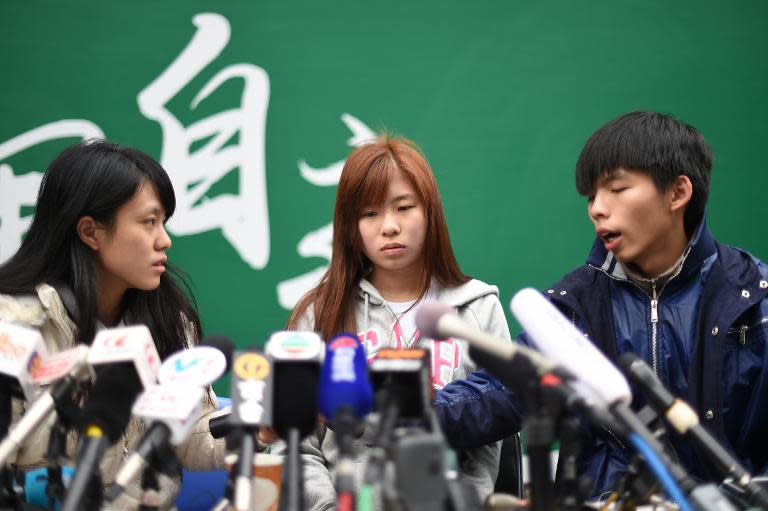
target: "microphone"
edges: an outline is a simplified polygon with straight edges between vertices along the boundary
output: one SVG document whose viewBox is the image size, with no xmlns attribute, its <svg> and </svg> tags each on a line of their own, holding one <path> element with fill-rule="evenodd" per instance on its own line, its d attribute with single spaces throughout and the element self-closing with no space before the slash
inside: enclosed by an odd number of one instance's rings
<svg viewBox="0 0 768 511">
<path fill-rule="evenodd" d="M 665 387 L 647 364 L 633 353 L 625 353 L 619 358 L 620 365 L 632 382 L 643 390 L 651 407 L 658 413 L 665 416 L 674 429 L 681 435 L 689 435 L 693 442 L 714 462 L 722 478 L 731 478 L 734 484 L 743 490 L 755 504 L 768 509 L 768 493 L 754 481 L 748 471 L 702 426 L 696 413 L 686 402 L 673 396 Z"/>
<path fill-rule="evenodd" d="M 285 440 L 287 445 L 287 453 L 284 462 L 284 473 L 281 490 L 280 509 L 291 511 L 299 510 L 304 508 L 302 466 L 299 451 L 300 441 L 314 430 L 317 422 L 317 392 L 320 367 L 325 352 L 321 338 L 315 332 L 277 332 L 271 336 L 266 345 L 266 352 L 273 365 L 274 402 L 273 428 L 279 437 Z"/>
<path fill-rule="evenodd" d="M 416 312 L 416 324 L 422 334 L 433 339 L 458 338 L 467 341 L 470 347 L 471 356 L 483 367 L 492 373 L 506 384 L 521 392 L 525 392 L 531 377 L 540 377 L 553 371 L 555 366 L 539 353 L 525 346 L 495 337 L 464 321 L 457 315 L 455 309 L 439 302 L 427 301 Z"/>
<path fill-rule="evenodd" d="M 160 384 L 171 384 L 190 385 L 205 388 L 230 370 L 235 346 L 231 340 L 223 336 L 207 336 L 201 341 L 200 345 L 174 353 L 165 360 L 159 369 L 157 377 Z"/>
<path fill-rule="evenodd" d="M 415 420 L 428 420 L 434 391 L 431 382 L 431 375 L 428 362 L 429 356 L 428 350 L 417 348 L 412 349 L 384 349 L 377 352 L 376 357 L 369 365 L 371 381 L 375 392 L 376 410 L 382 410 L 382 423 L 387 422 L 383 419 L 389 414 L 393 423 L 398 419 Z"/>
<path fill-rule="evenodd" d="M 328 426 L 338 434 L 339 457 L 336 468 L 337 511 L 351 510 L 355 501 L 355 483 L 354 440 L 358 432 L 362 433 L 361 420 L 371 411 L 373 403 L 373 391 L 367 375 L 367 359 L 365 349 L 356 336 L 349 334 L 340 334 L 329 341 L 326 346 L 325 362 L 321 370 L 318 397 L 318 404 L 320 411 L 328 422 Z"/>
<path fill-rule="evenodd" d="M 317 421 L 317 392 L 320 366 L 324 360 L 323 340 L 315 332 L 299 332 L 285 331 L 274 333 L 266 343 L 266 353 L 274 367 L 274 385 L 275 399 L 274 404 L 273 427 L 278 436 L 286 440 L 289 435 L 289 430 L 296 430 L 302 438 L 310 434 L 315 428 Z M 301 392 L 291 391 L 287 389 L 301 389 Z"/>
<path fill-rule="evenodd" d="M 531 288 L 527 288 L 518 292 L 511 301 L 511 310 L 538 349 L 553 362 L 564 368 L 578 378 L 570 385 L 587 401 L 606 407 L 619 402 L 629 405 L 632 399 L 630 388 L 626 380 L 618 369 L 552 304 L 537 291 Z"/>
<path fill-rule="evenodd" d="M 44 341 L 40 333 L 35 330 L 15 325 L 4 321 L 0 321 L 0 439 L 6 438 L 12 419 L 12 396 L 16 397 L 25 398 L 30 401 L 35 397 L 36 389 L 30 378 L 31 371 L 46 354 Z M 12 481 L 10 471 L 6 470 L 5 465 L 0 463 L 0 504 L 5 504 L 16 507 L 18 499 Z"/>
<path fill-rule="evenodd" d="M 32 380 L 32 372 L 47 356 L 47 349 L 41 334 L 37 330 L 21 326 L 5 321 L 0 321 L 0 377 L 6 381 L 14 396 L 22 397 L 29 401 L 33 400 L 37 393 L 39 388 Z M 8 427 L 10 420 L 6 423 L 0 421 L 0 425 Z M 0 431 L 4 437 L 5 431 Z"/>
<path fill-rule="evenodd" d="M 318 407 L 330 426 L 341 413 L 350 413 L 355 419 L 359 420 L 366 416 L 371 411 L 373 404 L 373 391 L 368 376 L 368 367 L 365 349 L 356 336 L 349 334 L 340 334 L 329 341 L 326 346 L 325 362 L 320 373 L 318 400 Z"/>
<path fill-rule="evenodd" d="M 83 415 L 86 419 L 81 428 L 81 439 L 78 451 L 78 469 L 73 478 L 62 506 L 62 511 L 74 511 L 99 507 L 102 495 L 99 470 L 99 463 L 109 445 L 114 444 L 124 432 L 130 419 L 131 407 L 141 390 L 151 385 L 158 368 L 160 359 L 148 328 L 144 325 L 101 330 L 92 343 L 88 358 L 89 364 L 103 366 L 96 368 L 96 381 L 83 408 Z"/>
<path fill-rule="evenodd" d="M 647 445 L 649 452 L 663 461 L 663 466 L 651 468 L 663 470 L 665 465 L 685 492 L 690 494 L 696 488 L 696 484 L 678 463 L 673 462 L 666 453 L 662 445 L 645 424 L 629 407 L 632 399 L 628 383 L 616 367 L 551 303 L 537 291 L 530 287 L 518 292 L 511 300 L 511 310 L 531 339 L 544 355 L 565 368 L 576 378 L 567 384 L 583 399 L 609 411 L 630 432 L 627 436 L 637 449 L 639 444 Z M 666 485 L 666 479 L 658 474 L 661 482 Z M 681 500 L 680 505 L 688 507 L 687 502 Z"/>
<path fill-rule="evenodd" d="M 239 445 L 239 451 L 237 464 L 230 473 L 230 477 L 234 479 L 234 497 L 228 493 L 216 507 L 223 509 L 228 506 L 228 496 L 234 499 L 234 508 L 238 511 L 248 510 L 251 504 L 251 490 L 252 468 L 255 449 L 255 435 L 259 426 L 271 426 L 273 421 L 273 369 L 268 359 L 256 348 L 244 351 L 235 351 L 233 357 L 231 386 L 232 410 L 229 416 L 227 428 L 228 432 L 227 444 L 229 449 L 230 440 L 236 440 Z M 209 420 L 209 428 L 213 427 Z"/>
<path fill-rule="evenodd" d="M 159 384 L 151 387 L 142 394 L 133 406 L 132 415 L 143 418 L 149 427 L 136 449 L 125 461 L 106 494 L 106 500 L 113 501 L 120 495 L 128 485 L 135 481 L 153 458 L 170 445 L 179 445 L 187 438 L 202 410 L 202 401 L 206 392 L 205 388 L 222 375 L 226 371 L 228 364 L 225 351 L 229 351 L 231 357 L 234 346 L 231 341 L 224 338 L 207 339 L 213 346 L 199 346 L 177 352 L 166 359 L 159 369 L 158 376 Z"/>
<path fill-rule="evenodd" d="M 93 373 L 90 365 L 87 361 L 89 351 L 88 347 L 80 345 L 74 348 L 53 354 L 41 363 L 32 365 L 31 381 L 37 385 L 44 385 L 56 382 L 52 387 L 47 390 L 34 401 L 0 445 L 0 466 L 4 466 L 9 457 L 15 453 L 18 449 L 39 427 L 55 410 L 61 411 L 62 406 L 69 400 L 81 381 L 90 379 Z"/>
<path fill-rule="evenodd" d="M 429 413 L 433 392 L 428 362 L 428 350 L 416 348 L 406 350 L 386 349 L 380 350 L 369 366 L 371 380 L 375 393 L 376 408 L 380 415 L 378 428 L 370 450 L 363 480 L 364 484 L 361 496 L 370 493 L 373 486 L 382 480 L 387 453 L 392 449 L 394 430 L 399 419 L 426 422 L 433 432 L 440 430 L 435 424 L 434 414 Z"/>
</svg>

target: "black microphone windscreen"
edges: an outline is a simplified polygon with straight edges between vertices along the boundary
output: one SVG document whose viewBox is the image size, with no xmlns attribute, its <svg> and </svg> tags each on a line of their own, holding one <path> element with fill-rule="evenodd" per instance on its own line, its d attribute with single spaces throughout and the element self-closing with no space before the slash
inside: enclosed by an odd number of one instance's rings
<svg viewBox="0 0 768 511">
<path fill-rule="evenodd" d="M 317 423 L 317 398 L 319 374 L 319 367 L 317 363 L 297 363 L 283 364 L 277 363 L 273 366 L 274 374 L 273 428 L 280 438 L 287 439 L 288 430 L 292 428 L 298 428 L 301 438 L 309 435 L 314 429 Z"/>
<path fill-rule="evenodd" d="M 82 414 L 82 429 L 92 425 L 99 426 L 111 443 L 115 443 L 123 433 L 127 426 L 130 419 L 132 406 L 143 387 L 132 361 L 96 367 L 96 380 L 88 395 Z"/>
<path fill-rule="evenodd" d="M 209 431 L 214 439 L 222 438 L 229 434 L 233 428 L 231 418 L 231 413 L 227 413 L 209 419 Z"/>
<path fill-rule="evenodd" d="M 416 325 L 423 336 L 431 338 L 438 339 L 445 337 L 438 332 L 438 322 L 443 315 L 448 314 L 455 314 L 454 308 L 440 302 L 434 301 L 428 301 L 423 304 L 417 309 L 415 319 Z"/>
<path fill-rule="evenodd" d="M 217 349 L 224 354 L 226 361 L 226 365 L 225 374 L 230 371 L 235 345 L 233 341 L 227 337 L 222 335 L 210 335 L 203 338 L 200 344 L 202 346 L 209 346 Z"/>
</svg>

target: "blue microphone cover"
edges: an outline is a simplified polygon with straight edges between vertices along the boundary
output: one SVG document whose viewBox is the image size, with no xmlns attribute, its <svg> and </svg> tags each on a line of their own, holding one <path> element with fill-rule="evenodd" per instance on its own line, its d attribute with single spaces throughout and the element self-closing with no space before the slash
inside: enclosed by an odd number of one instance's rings
<svg viewBox="0 0 768 511">
<path fill-rule="evenodd" d="M 373 390 L 368 377 L 367 357 L 363 346 L 355 335 L 343 333 L 336 336 L 326 343 L 326 356 L 321 372 L 318 393 L 318 404 L 319 410 L 328 421 L 333 421 L 338 411 L 344 407 L 350 408 L 357 418 L 363 419 L 373 408 Z"/>
</svg>

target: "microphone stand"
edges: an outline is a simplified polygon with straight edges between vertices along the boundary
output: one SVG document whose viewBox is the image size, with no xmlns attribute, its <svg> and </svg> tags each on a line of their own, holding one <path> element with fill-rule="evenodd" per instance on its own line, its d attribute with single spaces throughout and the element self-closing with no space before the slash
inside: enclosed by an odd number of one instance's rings
<svg viewBox="0 0 768 511">
<path fill-rule="evenodd" d="M 560 379 L 548 374 L 537 380 L 532 379 L 527 397 L 529 413 L 522 423 L 528 448 L 530 465 L 529 470 L 531 485 L 531 502 L 533 511 L 551 511 L 554 507 L 554 484 L 551 476 L 552 472 L 550 453 L 552 445 L 557 438 L 558 423 L 562 414 L 564 404 L 559 391 Z"/>
<path fill-rule="evenodd" d="M 562 511 L 578 511 L 582 509 L 582 505 L 589 492 L 588 479 L 578 477 L 577 461 L 581 450 L 579 420 L 572 416 L 568 416 L 561 421 L 560 434 L 560 450 L 557 470 L 556 485 L 560 491 L 558 497 L 559 504 L 558 508 Z"/>
<path fill-rule="evenodd" d="M 64 500 L 65 490 L 62 477 L 62 462 L 66 460 L 66 449 L 67 433 L 75 427 L 78 413 L 80 409 L 71 401 L 66 401 L 63 396 L 55 400 L 56 418 L 51 428 L 46 456 L 49 463 L 47 470 L 47 476 L 46 495 L 48 499 L 48 511 L 55 511 L 57 500 L 60 504 Z"/>
<path fill-rule="evenodd" d="M 381 390 L 382 413 L 380 413 L 378 426 L 373 444 L 369 450 L 369 455 L 364 472 L 363 483 L 358 493 L 357 506 L 358 510 L 367 511 L 372 509 L 375 489 L 379 487 L 389 500 L 393 501 L 397 499 L 397 493 L 394 483 L 386 472 L 387 461 L 392 443 L 392 438 L 396 423 L 400 415 L 400 403 L 397 397 L 387 387 Z"/>
<path fill-rule="evenodd" d="M 22 509 L 19 497 L 15 491 L 12 471 L 7 466 L 0 466 L 0 511 L 14 511 Z M 7 377 L 0 375 L 0 439 L 4 439 L 8 433 L 11 420 L 12 411 L 10 382 Z"/>
<path fill-rule="evenodd" d="M 237 511 L 244 511 L 250 508 L 252 497 L 252 485 L 253 463 L 256 445 L 255 439 L 256 431 L 250 427 L 245 429 L 244 433 L 240 441 L 240 449 L 237 462 L 230 474 L 236 473 L 234 487 L 234 506 Z"/>
<path fill-rule="evenodd" d="M 141 502 L 139 507 L 139 511 L 153 511 L 157 510 L 159 505 L 158 500 L 158 496 L 159 486 L 157 476 L 157 472 L 151 466 L 147 465 L 143 470 L 141 491 Z"/>
<path fill-rule="evenodd" d="M 154 450 L 152 455 L 149 457 L 147 465 L 144 469 L 142 475 L 142 483 L 141 504 L 138 511 L 155 511 L 159 509 L 159 488 L 158 473 L 164 473 L 172 477 L 174 472 L 180 473 L 180 463 L 175 453 L 170 446 L 166 444 Z"/>
<path fill-rule="evenodd" d="M 338 411 L 334 421 L 339 447 L 339 454 L 336 469 L 336 479 L 335 483 L 337 494 L 336 511 L 354 511 L 356 507 L 355 472 L 354 455 L 354 435 L 358 428 L 359 422 L 351 406 L 344 406 Z"/>
<path fill-rule="evenodd" d="M 72 481 L 62 505 L 62 511 L 98 511 L 101 507 L 103 500 L 102 480 L 99 465 L 104 453 L 109 447 L 109 440 L 104 436 L 81 436 L 80 440 L 81 444 L 77 458 L 77 465 L 81 473 L 86 473 L 78 477 L 73 477 Z"/>
<path fill-rule="evenodd" d="M 256 451 L 256 437 L 258 430 L 258 426 L 245 426 L 235 427 L 228 432 L 226 438 L 227 452 L 236 451 L 236 456 L 228 474 L 224 495 L 212 509 L 212 511 L 224 511 L 232 508 L 238 511 L 244 511 L 250 509 L 252 498 L 253 464 Z M 282 502 L 282 489 L 280 499 Z"/>
<path fill-rule="evenodd" d="M 48 507 L 49 511 L 55 511 L 57 501 L 63 499 L 64 493 L 64 487 L 62 477 L 62 468 L 60 463 L 62 458 L 65 454 L 66 436 L 69 428 L 65 425 L 63 420 L 59 418 L 54 423 L 51 429 L 48 446 L 47 455 L 49 462 L 47 469 L 47 476 L 46 495 L 48 499 Z"/>
<path fill-rule="evenodd" d="M 304 507 L 304 498 L 303 489 L 304 483 L 303 472 L 300 453 L 300 447 L 301 437 L 299 429 L 295 427 L 288 428 L 286 441 L 287 447 L 287 451 L 283 466 L 283 479 L 281 485 L 279 511 L 303 511 Z"/>
<path fill-rule="evenodd" d="M 531 510 L 536 511 L 551 511 L 554 507 L 555 499 L 550 456 L 552 444 L 557 440 L 557 435 L 566 407 L 576 405 L 568 400 L 569 393 L 563 382 L 572 379 L 563 368 L 556 368 L 543 374 L 539 373 L 540 369 L 523 357 L 516 357 L 503 363 L 497 358 L 481 350 L 470 347 L 470 356 L 482 367 L 501 379 L 503 383 L 519 394 L 526 412 L 523 422 L 523 430 L 528 448 L 529 458 L 529 472 L 531 499 Z"/>
<path fill-rule="evenodd" d="M 234 455 L 235 459 L 233 465 L 229 470 L 224 493 L 222 497 L 217 504 L 212 507 L 210 511 L 226 511 L 231 509 L 231 505 L 235 500 L 235 472 L 238 465 L 239 457 L 239 453 Z M 226 452 L 235 451 L 236 446 L 240 445 L 243 436 L 246 435 L 242 428 L 229 428 L 226 434 Z"/>
</svg>

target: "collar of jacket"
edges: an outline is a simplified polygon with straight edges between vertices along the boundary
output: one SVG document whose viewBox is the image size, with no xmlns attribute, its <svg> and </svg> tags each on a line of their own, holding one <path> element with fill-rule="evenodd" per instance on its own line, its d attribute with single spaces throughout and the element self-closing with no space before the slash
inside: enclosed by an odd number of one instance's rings
<svg viewBox="0 0 768 511">
<path fill-rule="evenodd" d="M 668 292 L 672 292 L 699 270 L 704 261 L 715 253 L 717 249 L 715 241 L 706 225 L 706 218 L 704 218 L 695 231 L 686 249 L 687 254 L 684 259 L 682 268 L 678 274 L 667 282 Z M 606 250 L 601 239 L 596 237 L 586 263 L 603 271 L 611 277 L 618 280 L 628 280 L 622 264 L 618 262 L 613 253 Z"/>
</svg>

